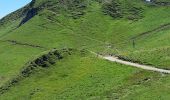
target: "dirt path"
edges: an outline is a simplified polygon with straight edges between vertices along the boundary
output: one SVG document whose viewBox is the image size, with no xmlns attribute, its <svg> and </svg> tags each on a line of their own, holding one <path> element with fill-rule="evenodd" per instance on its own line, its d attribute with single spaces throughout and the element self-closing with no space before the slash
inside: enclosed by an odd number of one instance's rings
<svg viewBox="0 0 170 100">
<path fill-rule="evenodd" d="M 96 53 L 92 51 L 87 50 L 89 51 L 89 52 L 97 56 L 98 57 L 109 61 L 118 63 L 131 66 L 138 68 L 140 68 L 146 70 L 158 72 L 163 73 L 170 74 L 170 70 L 163 69 L 159 68 L 157 68 L 154 66 L 144 65 L 136 63 L 125 61 L 121 59 L 117 58 L 119 57 L 111 56 L 103 56 Z"/>
<path fill-rule="evenodd" d="M 134 63 L 122 60 L 116 57 L 112 56 L 102 56 L 104 57 L 100 56 L 101 57 L 105 59 L 110 61 L 115 62 L 122 64 L 131 66 L 143 69 L 157 72 L 165 73 L 170 74 L 170 70 L 160 69 L 153 66 L 144 65 L 136 63 Z"/>
</svg>

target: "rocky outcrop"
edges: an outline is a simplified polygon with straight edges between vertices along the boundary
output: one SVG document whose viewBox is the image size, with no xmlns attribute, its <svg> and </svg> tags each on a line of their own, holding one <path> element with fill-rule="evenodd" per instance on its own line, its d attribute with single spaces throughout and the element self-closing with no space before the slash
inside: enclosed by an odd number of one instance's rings
<svg viewBox="0 0 170 100">
<path fill-rule="evenodd" d="M 38 14 L 38 8 L 34 8 L 34 5 L 36 1 L 35 0 L 31 0 L 33 1 L 29 4 L 29 9 L 27 9 L 25 16 L 22 20 L 19 25 L 20 26 L 28 21 L 33 17 Z"/>
<path fill-rule="evenodd" d="M 32 8 L 29 10 L 28 11 L 25 17 L 25 19 L 24 17 L 20 24 L 19 26 L 20 26 L 28 21 L 33 17 L 39 13 L 37 11 L 39 10 L 36 8 Z"/>
</svg>

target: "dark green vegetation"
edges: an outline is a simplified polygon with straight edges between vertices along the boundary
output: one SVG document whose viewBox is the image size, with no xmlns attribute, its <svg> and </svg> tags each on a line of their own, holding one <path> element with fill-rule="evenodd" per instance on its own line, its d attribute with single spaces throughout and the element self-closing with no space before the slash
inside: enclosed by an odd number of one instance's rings
<svg viewBox="0 0 170 100">
<path fill-rule="evenodd" d="M 144 4 L 143 6 L 142 1 L 138 0 L 128 1 L 128 0 L 123 2 L 118 0 L 110 0 L 112 1 L 108 2 L 103 1 L 104 5 L 103 3 L 103 12 L 104 12 L 109 15 L 113 17 L 114 18 L 123 18 L 123 17 L 128 19 L 131 20 L 135 20 L 139 19 L 143 17 L 143 13 L 144 7 L 143 8 Z"/>
<path fill-rule="evenodd" d="M 170 1 L 166 0 L 152 0 L 152 3 L 153 1 L 156 5 L 165 6 L 170 6 Z"/>
<path fill-rule="evenodd" d="M 169 69 L 170 63 L 170 34 L 169 36 L 170 30 L 170 8 L 167 0 L 153 1 L 149 3 L 142 0 L 33 0 L 32 2 L 24 7 L 0 20 L 0 80 L 1 92 L 0 99 L 7 100 L 43 99 L 47 100 L 56 99 L 112 99 L 169 99 L 169 75 L 154 73 L 119 64 L 111 63 L 102 59 L 98 59 L 93 55 L 87 52 L 88 50 L 103 54 L 112 54 L 120 56 L 125 59 L 142 63 L 149 64 L 163 68 Z M 71 51 L 65 48 L 73 48 Z M 63 58 L 59 60 L 59 54 Z M 55 54 L 55 48 L 58 50 Z"/>
</svg>

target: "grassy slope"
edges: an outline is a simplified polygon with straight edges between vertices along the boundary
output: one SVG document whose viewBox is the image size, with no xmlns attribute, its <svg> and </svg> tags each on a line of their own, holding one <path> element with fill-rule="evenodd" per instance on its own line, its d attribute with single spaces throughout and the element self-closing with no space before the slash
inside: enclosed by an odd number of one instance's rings
<svg viewBox="0 0 170 100">
<path fill-rule="evenodd" d="M 15 29 L 16 25 L 20 22 L 18 21 L 16 21 L 12 23 L 8 23 L 4 25 L 1 25 L 0 28 L 0 38 L 4 36 L 2 35 L 6 35 L 9 31 L 10 33 L 10 30 Z"/>
<path fill-rule="evenodd" d="M 0 85 L 2 85 L 2 84 L 10 79 L 11 79 L 11 77 L 15 76 L 20 70 L 24 65 L 24 64 L 30 60 L 36 55 L 40 52 L 44 51 L 42 50 L 41 50 L 29 47 L 17 45 L 10 44 L 8 43 L 0 42 L 0 52 L 1 50 L 0 59 L 1 63 L 0 64 L 1 68 L 0 73 Z"/>
<path fill-rule="evenodd" d="M 112 44 L 114 48 L 118 48 L 120 54 L 128 56 L 132 58 L 137 58 L 141 61 L 149 63 L 156 65 L 162 65 L 167 66 L 169 65 L 168 60 L 169 62 L 168 55 L 166 55 L 170 52 L 166 49 L 160 49 L 160 53 L 155 52 L 155 48 L 163 48 L 168 46 L 168 42 L 164 38 L 169 39 L 168 30 L 163 31 L 153 35 L 151 35 L 149 39 L 145 38 L 141 38 L 135 50 L 136 50 L 135 54 L 129 51 L 134 51 L 132 47 L 131 41 L 129 42 L 130 38 L 139 34 L 156 28 L 161 25 L 166 24 L 170 22 L 169 18 L 169 7 L 145 7 L 144 18 L 138 21 L 130 21 L 126 19 L 114 19 L 110 17 L 103 14 L 101 10 L 101 5 L 95 2 L 85 10 L 86 14 L 79 19 L 74 20 L 70 17 L 56 14 L 48 10 L 41 11 L 39 14 L 23 25 L 19 28 L 7 34 L 2 29 L 0 34 L 6 34 L 1 37 L 2 40 L 16 40 L 23 43 L 27 43 L 42 46 L 48 48 L 46 49 L 56 48 L 71 47 L 80 49 L 81 48 L 86 48 L 97 52 L 101 51 L 103 52 L 108 51 L 107 44 Z M 2 66 L 0 66 L 3 70 L 1 76 L 4 82 L 11 78 L 12 75 L 15 75 L 32 56 L 40 54 L 43 50 L 23 46 L 19 45 L 11 45 L 7 43 L 1 43 L 1 50 L 5 52 L 0 55 L 2 62 L 3 60 Z M 29 98 L 29 93 L 35 89 L 38 84 L 32 82 L 35 81 L 42 75 L 47 72 L 42 71 L 30 77 L 26 79 L 21 82 L 21 86 L 18 85 L 6 94 L 3 96 L 11 95 L 11 98 L 14 99 L 20 94 L 20 98 Z M 110 66 L 111 63 L 99 61 L 88 57 L 83 61 L 85 61 L 83 65 L 80 64 L 81 61 L 77 61 L 73 56 L 73 62 L 68 59 L 68 64 L 74 66 L 69 66 L 61 62 L 55 67 L 57 71 L 58 66 L 62 66 L 59 70 L 64 71 L 63 67 L 73 67 L 72 71 L 73 70 L 77 70 L 78 65 L 83 68 L 87 63 L 86 59 L 91 59 L 97 62 L 94 64 L 90 63 L 88 67 L 93 67 L 98 70 L 99 64 L 104 64 L 104 68 Z M 112 67 L 110 70 L 106 69 L 106 73 L 102 71 L 102 69 L 98 72 L 97 76 L 103 74 L 105 76 L 99 77 L 107 80 L 108 81 L 113 80 L 110 82 L 115 84 L 115 88 L 118 88 L 119 83 L 113 81 L 117 79 L 117 77 L 112 78 L 108 78 L 108 72 L 111 70 L 114 74 L 116 71 L 118 76 L 121 75 L 118 71 L 125 71 L 127 77 L 133 76 L 133 69 L 126 69 L 121 67 L 119 68 L 120 65 L 114 64 L 112 65 L 117 68 L 112 71 Z M 78 87 L 74 90 L 70 90 L 71 92 L 66 91 L 63 95 L 67 95 L 72 96 L 71 94 L 79 90 L 80 91 L 82 83 L 80 82 L 86 82 L 88 84 L 81 88 L 86 89 L 90 84 L 90 87 L 92 83 L 88 83 L 89 82 L 93 81 L 88 78 L 84 80 L 79 82 L 80 88 Z M 40 82 L 43 88 L 44 85 L 48 91 L 54 92 L 49 85 L 45 83 L 48 78 L 46 75 Z M 135 78 L 137 82 L 143 79 L 148 75 L 152 77 L 156 74 L 142 72 L 139 76 L 141 78 Z M 137 90 L 134 94 L 139 92 L 140 94 L 140 89 L 145 92 L 150 87 L 145 87 L 144 88 L 145 84 L 141 83 L 144 86 L 138 87 L 133 87 Z M 52 67 L 48 72 L 52 71 L 53 75 L 49 75 L 53 78 L 58 78 Z M 57 80 L 50 83 L 57 87 L 62 84 Z M 117 95 L 123 95 L 124 91 L 126 91 L 126 85 L 122 85 L 123 89 Z M 160 84 L 159 83 L 163 83 L 162 81 L 166 80 L 163 78 L 152 86 L 153 88 Z M 24 92 L 12 96 L 11 93 L 16 93 L 17 88 Z M 157 61 L 161 55 L 165 55 L 161 61 Z M 119 81 L 120 82 L 127 82 L 122 80 L 126 77 L 122 76 Z M 106 86 L 106 91 L 104 88 L 102 92 L 107 91 L 107 89 L 114 86 Z M 68 80 L 63 80 L 63 83 L 73 78 L 69 76 Z M 35 95 L 45 95 L 45 91 L 41 93 Z M 95 87 L 91 86 L 94 90 L 91 92 L 95 94 Z M 55 19 L 49 20 L 47 16 L 52 17 Z M 25 90 L 29 85 L 33 86 L 29 89 Z M 114 91 L 110 90 L 111 98 Z M 77 76 L 77 72 L 72 74 L 73 76 Z M 90 73 L 94 75 L 95 70 L 94 70 Z M 82 94 L 87 91 L 82 89 Z M 159 38 L 161 42 L 154 40 Z M 4 62 L 4 59 L 11 63 Z M 156 88 L 155 91 L 157 91 L 161 88 Z M 122 44 L 122 42 L 126 42 L 126 44 Z M 129 87 L 133 84 L 129 83 Z M 147 92 L 148 94 L 152 94 L 151 92 Z M 108 83 L 104 80 L 103 83 Z M 99 90 L 103 87 L 98 87 Z M 66 87 L 65 89 L 70 88 L 71 87 Z M 46 94 L 48 98 L 48 96 L 51 94 Z M 13 26 L 16 26 L 15 22 Z M 8 54 L 10 49 L 10 55 Z M 8 67 L 8 69 L 4 69 L 4 68 Z M 83 78 L 88 76 L 82 76 Z M 167 87 L 169 82 L 167 81 Z M 53 84 L 59 82 L 59 84 Z M 165 92 L 162 90 L 163 94 Z M 84 96 L 84 98 L 89 96 Z M 152 84 L 152 81 L 149 83 Z M 152 47 L 149 45 L 153 45 Z M 85 73 L 89 71 L 85 71 Z M 164 35 L 161 34 L 164 33 Z"/>
<path fill-rule="evenodd" d="M 169 47 L 170 49 L 169 44 L 170 37 L 169 35 L 170 31 L 170 27 L 168 27 L 163 30 L 156 32 L 151 33 L 147 35 L 141 36 L 135 40 L 135 47 L 134 49 L 131 42 L 131 46 L 127 47 L 126 48 L 130 51 L 126 52 L 123 52 L 122 55 L 126 56 L 130 59 L 141 61 L 143 63 L 155 65 L 164 68 L 169 68 L 170 65 L 169 60 Z"/>
<path fill-rule="evenodd" d="M 75 20 L 67 16 L 59 15 L 54 12 L 47 10 L 43 10 L 40 14 L 36 16 L 27 23 L 22 26 L 18 29 L 7 35 L 2 38 L 5 40 L 15 40 L 26 43 L 35 44 L 50 48 L 59 48 L 66 47 L 81 48 L 85 48 L 102 52 L 111 51 L 115 51 L 116 47 L 119 51 L 120 55 L 124 55 L 124 51 L 126 54 L 126 56 L 131 55 L 135 57 L 129 50 L 132 51 L 136 50 L 138 52 L 146 50 L 154 49 L 150 51 L 152 51 L 156 48 L 161 48 L 164 46 L 168 47 L 168 41 L 165 40 L 164 37 L 169 38 L 168 31 L 162 31 L 166 35 L 161 35 L 161 32 L 156 32 L 162 37 L 158 36 L 158 35 L 151 38 L 142 37 L 146 39 L 144 39 L 139 43 L 135 41 L 137 45 L 136 49 L 131 48 L 132 46 L 132 42 L 131 38 L 145 32 L 155 29 L 160 26 L 165 24 L 170 23 L 169 16 L 170 7 L 156 6 L 157 7 L 152 6 L 150 7 L 144 6 L 143 18 L 137 21 L 130 21 L 126 19 L 114 19 L 108 16 L 104 15 L 101 11 L 101 5 L 95 2 L 87 8 L 85 15 L 80 18 Z M 151 58 L 144 60 L 141 58 L 142 62 L 147 62 L 151 64 L 165 66 L 169 66 L 167 63 L 163 64 L 155 63 L 154 59 L 159 59 L 159 55 L 156 55 Z M 106 47 L 111 44 L 113 48 L 112 50 Z M 159 40 L 164 40 L 165 42 L 156 41 L 158 37 Z M 144 55 L 144 59 L 148 55 Z M 52 16 L 52 19 L 47 19 Z M 159 62 L 165 61 L 164 59 Z M 161 52 L 166 52 L 165 50 Z"/>
<path fill-rule="evenodd" d="M 89 54 L 83 54 L 78 51 L 72 55 L 64 58 L 64 59 L 57 62 L 56 65 L 52 66 L 49 68 L 44 69 L 40 70 L 33 74 L 29 77 L 25 79 L 20 82 L 16 86 L 11 88 L 8 92 L 0 96 L 1 99 L 6 100 L 20 99 L 23 100 L 27 99 L 40 100 L 44 100 L 67 99 L 101 99 L 108 98 L 106 99 L 117 98 L 122 98 L 127 95 L 133 93 L 131 90 L 133 88 L 137 89 L 140 87 L 143 89 L 145 86 L 148 87 L 148 85 L 160 78 L 162 76 L 156 73 L 149 73 L 145 71 L 132 68 L 131 67 L 113 63 L 100 59 L 96 59 L 96 57 L 94 56 L 89 56 Z M 138 87 L 135 86 L 138 85 Z"/>
</svg>

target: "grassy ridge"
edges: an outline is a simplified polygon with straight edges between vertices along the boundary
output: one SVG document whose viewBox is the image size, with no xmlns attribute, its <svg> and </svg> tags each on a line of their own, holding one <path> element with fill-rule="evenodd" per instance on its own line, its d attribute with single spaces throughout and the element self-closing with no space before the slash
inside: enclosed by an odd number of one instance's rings
<svg viewBox="0 0 170 100">
<path fill-rule="evenodd" d="M 40 70 L 33 74 L 29 77 L 23 80 L 18 84 L 14 87 L 13 87 L 6 93 L 1 95 L 0 98 L 4 100 L 21 99 L 25 99 L 40 100 L 44 99 L 48 100 L 63 99 L 111 99 L 111 98 L 115 99 L 122 98 L 126 95 L 130 93 L 126 90 L 130 91 L 131 87 L 137 89 L 135 85 L 139 85 L 141 87 L 146 86 L 148 85 L 162 77 L 158 74 L 154 73 L 143 72 L 145 71 L 135 69 L 128 66 L 121 65 L 102 60 L 103 59 L 96 59 L 96 57 L 83 52 L 76 51 L 74 54 L 67 57 L 62 60 L 59 61 L 54 65 L 49 68 Z M 17 91 L 23 91 L 21 92 L 15 92 Z"/>
</svg>

